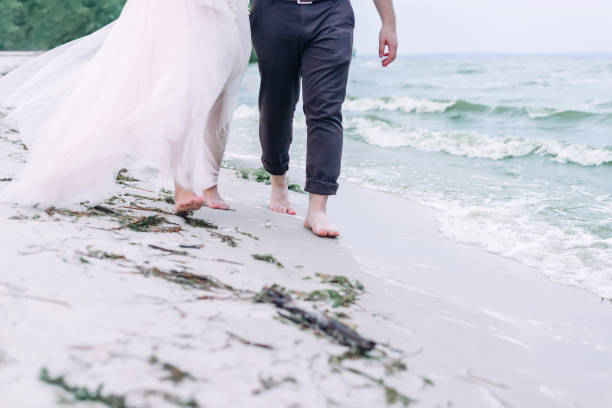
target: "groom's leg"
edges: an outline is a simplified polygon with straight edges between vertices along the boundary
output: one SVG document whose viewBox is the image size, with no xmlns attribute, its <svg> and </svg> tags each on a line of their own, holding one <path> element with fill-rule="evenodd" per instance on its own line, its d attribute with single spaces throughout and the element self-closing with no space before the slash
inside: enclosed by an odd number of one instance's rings
<svg viewBox="0 0 612 408">
<path fill-rule="evenodd" d="M 256 0 L 251 17 L 251 26 L 253 43 L 258 59 L 261 81 L 259 99 L 260 119 L 259 132 L 262 151 L 262 164 L 271 175 L 284 175 L 289 167 L 289 149 L 292 139 L 294 114 L 300 91 L 300 80 L 299 75 L 301 60 L 301 50 L 300 37 L 301 31 L 300 10 L 296 3 L 284 1 Z"/>
<path fill-rule="evenodd" d="M 253 42 L 258 58 L 261 80 L 259 100 L 260 118 L 259 132 L 262 151 L 262 162 L 264 167 L 271 175 L 272 188 L 269 209 L 282 213 L 295 214 L 290 202 L 286 176 L 289 166 L 289 149 L 292 139 L 294 111 L 299 98 L 300 86 L 299 70 L 300 71 L 302 45 L 301 40 L 302 27 L 300 9 L 296 2 L 265 0 L 256 0 L 251 17 L 251 26 Z"/>
<path fill-rule="evenodd" d="M 352 8 L 349 0 L 336 0 L 316 3 L 311 12 L 316 13 L 309 25 L 316 28 L 309 34 L 309 45 L 305 48 L 302 58 L 302 77 L 304 112 L 306 116 L 308 137 L 307 144 L 307 179 L 305 191 L 321 195 L 335 195 L 338 189 L 338 178 L 340 174 L 343 142 L 342 108 L 345 98 L 350 64 L 352 56 L 354 20 Z"/>
<path fill-rule="evenodd" d="M 343 143 L 342 106 L 345 99 L 350 62 L 352 57 L 354 18 L 353 11 L 349 0 L 322 1 L 307 7 L 308 26 L 311 30 L 308 34 L 309 41 L 302 58 L 303 98 L 308 131 L 307 152 L 307 180 L 305 190 L 310 193 L 309 207 L 304 225 L 317 235 L 325 237 L 336 237 L 340 233 L 330 225 L 326 214 L 327 196 L 336 194 L 338 187 L 338 178 L 340 174 Z"/>
</svg>

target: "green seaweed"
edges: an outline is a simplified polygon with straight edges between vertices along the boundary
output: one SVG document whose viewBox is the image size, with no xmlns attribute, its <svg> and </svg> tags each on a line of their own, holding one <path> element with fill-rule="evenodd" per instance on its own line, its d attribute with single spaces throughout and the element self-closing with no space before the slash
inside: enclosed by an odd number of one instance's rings
<svg viewBox="0 0 612 408">
<path fill-rule="evenodd" d="M 126 401 L 126 396 L 122 395 L 108 394 L 103 394 L 103 384 L 99 385 L 96 389 L 92 391 L 86 387 L 80 386 L 70 385 L 63 376 L 53 377 L 50 375 L 48 369 L 43 367 L 40 372 L 39 379 L 46 384 L 58 387 L 71 394 L 76 401 L 89 402 L 95 402 L 103 404 L 111 408 L 128 408 Z"/>
<path fill-rule="evenodd" d="M 220 239 L 222 243 L 226 243 L 229 246 L 233 248 L 237 247 L 238 245 L 236 241 L 236 238 L 230 235 L 218 233 L 218 232 L 211 231 L 210 234 L 213 237 L 218 238 Z"/>
<path fill-rule="evenodd" d="M 336 371 L 347 371 L 367 379 L 373 383 L 383 388 L 387 405 L 391 405 L 400 404 L 405 407 L 409 406 L 417 402 L 417 400 L 410 397 L 399 391 L 395 388 L 390 386 L 385 383 L 384 379 L 375 377 L 355 368 L 342 365 L 342 361 L 347 358 L 330 358 L 329 362 Z"/>
<path fill-rule="evenodd" d="M 135 182 L 140 181 L 128 175 L 128 170 L 126 169 L 121 169 L 118 173 L 116 177 L 116 181 L 131 182 Z"/>
<path fill-rule="evenodd" d="M 343 306 L 346 307 L 350 306 L 356 300 L 355 296 L 351 295 L 341 295 L 338 291 L 331 289 L 324 289 L 320 290 L 316 290 L 309 293 L 305 299 L 309 301 L 331 301 L 334 308 Z"/>
<path fill-rule="evenodd" d="M 356 281 L 353 283 L 346 277 L 342 275 L 328 275 L 319 273 L 315 275 L 320 278 L 322 283 L 328 283 L 338 287 L 340 291 L 329 289 L 317 290 L 309 293 L 305 300 L 316 301 L 331 301 L 334 308 L 343 306 L 347 307 L 356 302 L 357 298 L 365 289 L 364 285 L 360 282 Z"/>
<path fill-rule="evenodd" d="M 144 394 L 151 395 L 156 395 L 162 397 L 165 401 L 170 403 L 179 407 L 188 408 L 198 408 L 201 406 L 193 398 L 185 400 L 173 394 L 168 393 L 163 391 L 155 390 L 147 390 Z"/>
<path fill-rule="evenodd" d="M 124 196 L 132 197 L 138 199 L 153 201 L 157 202 L 164 201 L 164 198 L 156 197 L 145 196 L 143 195 L 131 193 L 125 193 Z"/>
<path fill-rule="evenodd" d="M 284 265 L 271 255 L 267 254 L 269 255 L 254 254 L 253 256 L 252 254 L 252 258 L 256 260 L 266 262 L 275 265 L 279 268 L 284 268 Z"/>
<path fill-rule="evenodd" d="M 76 211 L 58 208 L 54 207 L 49 207 L 45 211 L 49 216 L 58 215 L 70 216 L 75 217 L 91 216 L 95 216 L 106 215 L 91 208 L 89 211 Z"/>
<path fill-rule="evenodd" d="M 176 366 L 170 363 L 162 362 L 155 356 L 148 357 L 150 365 L 158 365 L 167 373 L 166 377 L 162 378 L 163 381 L 170 381 L 176 385 L 181 383 L 185 380 L 190 380 L 194 381 L 196 380 L 194 376 L 187 372 L 182 370 Z"/>
<path fill-rule="evenodd" d="M 427 377 L 423 377 L 424 384 L 427 386 L 435 386 L 435 382 L 429 378 Z"/>
<path fill-rule="evenodd" d="M 258 395 L 265 391 L 268 391 L 278 387 L 286 383 L 290 383 L 297 384 L 297 380 L 291 376 L 287 376 L 281 379 L 276 379 L 272 377 L 259 377 L 259 381 L 262 387 L 253 391 L 253 395 Z"/>
<path fill-rule="evenodd" d="M 256 236 L 250 233 L 244 232 L 239 230 L 237 226 L 235 229 L 236 232 L 240 234 L 248 237 L 253 239 L 257 241 L 259 240 L 259 237 Z"/>
<path fill-rule="evenodd" d="M 179 272 L 173 271 L 169 272 L 163 271 L 155 267 L 146 269 L 141 267 L 140 272 L 145 276 L 152 276 L 163 279 L 170 282 L 192 288 L 206 291 L 210 291 L 213 289 L 220 289 L 235 292 L 236 290 L 232 287 L 211 276 L 202 275 L 198 275 L 186 272 Z"/>
<path fill-rule="evenodd" d="M 154 212 L 167 215 L 172 215 L 170 216 L 177 215 L 178 214 L 173 213 L 157 207 L 146 207 L 142 206 L 137 203 L 131 201 L 129 206 L 123 206 L 120 208 L 125 208 L 135 210 L 150 212 Z"/>
<path fill-rule="evenodd" d="M 271 177 L 269 173 L 262 167 L 261 168 L 255 169 L 243 168 L 239 169 L 237 174 L 243 179 L 250 180 L 267 184 L 271 184 Z"/>
<path fill-rule="evenodd" d="M 407 370 L 408 369 L 407 365 L 404 362 L 399 359 L 393 359 L 386 361 L 384 364 L 385 370 L 387 374 L 392 375 L 398 372 L 402 372 Z"/>
<path fill-rule="evenodd" d="M 340 312 L 334 312 L 333 315 L 336 319 L 350 319 L 350 315 L 346 314 L 348 313 Z"/>
<path fill-rule="evenodd" d="M 306 194 L 306 193 L 301 187 L 299 184 L 289 184 L 288 187 L 289 190 L 294 192 L 302 194 Z"/>
<path fill-rule="evenodd" d="M 109 205 L 113 205 L 117 204 L 117 200 L 120 198 L 116 196 L 112 196 L 104 201 L 105 203 Z"/>
<path fill-rule="evenodd" d="M 181 218 L 189 225 L 193 227 L 199 228 L 212 229 L 218 229 L 218 226 L 206 220 L 197 218 L 190 217 L 186 215 L 182 215 Z"/>
<path fill-rule="evenodd" d="M 124 217 L 119 221 L 122 225 L 121 229 L 127 228 L 133 231 L 140 232 L 151 232 L 151 227 L 155 227 L 168 222 L 165 218 L 157 216 L 144 216 L 142 217 Z"/>
<path fill-rule="evenodd" d="M 245 168 L 241 168 L 237 170 L 237 175 L 241 178 L 247 180 L 251 180 L 269 185 L 271 184 L 271 175 L 262 167 L 257 169 Z M 299 184 L 289 183 L 288 186 L 288 190 L 303 194 L 307 194 L 306 193 Z"/>
<path fill-rule="evenodd" d="M 127 258 L 123 255 L 117 254 L 96 250 L 90 250 L 84 255 L 90 258 L 101 259 L 117 260 L 121 259 L 124 260 Z"/>
</svg>

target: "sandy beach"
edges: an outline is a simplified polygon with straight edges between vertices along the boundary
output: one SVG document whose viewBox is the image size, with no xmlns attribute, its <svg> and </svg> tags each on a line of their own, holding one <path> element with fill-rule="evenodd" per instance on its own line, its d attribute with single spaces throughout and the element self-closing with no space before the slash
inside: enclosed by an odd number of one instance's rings
<svg viewBox="0 0 612 408">
<path fill-rule="evenodd" d="M 343 231 L 341 240 L 318 240 L 301 226 L 302 218 L 274 214 L 266 209 L 268 186 L 228 168 L 222 173 L 221 187 L 235 211 L 223 212 L 201 209 L 188 221 L 170 214 L 172 205 L 127 174 L 101 208 L 86 203 L 80 213 L 0 205 L 0 315 L 0 393 L 4 405 L 15 407 L 53 406 L 62 403 L 88 404 L 87 399 L 114 407 L 340 406 L 363 407 L 391 405 L 497 407 L 606 406 L 612 402 L 610 387 L 612 359 L 610 320 L 612 305 L 583 291 L 554 284 L 532 269 L 477 248 L 455 244 L 439 237 L 432 211 L 409 201 L 346 183 L 329 211 Z M 377 344 L 373 350 L 359 354 L 322 330 L 291 320 L 292 315 L 270 303 L 255 302 L 264 287 L 283 287 L 300 308 L 336 319 Z M 6 183 L 17 174 L 27 154 L 17 134 L 5 129 L 1 138 L 0 178 Z M 305 213 L 306 195 L 291 193 L 301 215 Z"/>
</svg>

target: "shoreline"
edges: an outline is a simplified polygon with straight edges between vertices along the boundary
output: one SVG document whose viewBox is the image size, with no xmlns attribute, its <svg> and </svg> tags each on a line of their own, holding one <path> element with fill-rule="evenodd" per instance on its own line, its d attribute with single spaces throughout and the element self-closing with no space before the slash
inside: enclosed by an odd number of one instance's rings
<svg viewBox="0 0 612 408">
<path fill-rule="evenodd" d="M 412 362 L 431 375 L 440 389 L 447 385 L 450 389 L 445 394 L 454 395 L 455 380 L 459 378 L 481 389 L 458 391 L 453 401 L 460 406 L 489 406 L 482 400 L 463 400 L 466 391 L 480 393 L 480 397 L 494 401 L 493 406 L 594 406 L 612 403 L 612 394 L 606 386 L 612 379 L 612 330 L 605 324 L 612 316 L 612 304 L 583 289 L 556 283 L 536 269 L 487 251 L 481 247 L 454 242 L 442 237 L 438 231 L 435 210 L 393 195 L 366 189 L 349 183 L 343 183 L 342 199 L 331 202 L 330 214 L 339 224 L 345 236 L 346 245 L 360 258 L 360 264 L 367 278 L 361 278 L 367 286 L 388 297 L 368 297 L 369 306 L 388 313 L 398 327 L 422 353 Z M 359 220 L 359 214 L 368 214 L 368 218 Z M 356 209 L 354 203 L 367 203 Z"/>
</svg>

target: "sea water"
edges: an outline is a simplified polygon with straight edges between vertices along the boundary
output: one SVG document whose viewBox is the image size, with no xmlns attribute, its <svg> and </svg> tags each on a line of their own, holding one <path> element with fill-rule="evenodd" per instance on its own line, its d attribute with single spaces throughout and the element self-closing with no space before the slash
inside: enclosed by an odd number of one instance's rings
<svg viewBox="0 0 612 408">
<path fill-rule="evenodd" d="M 358 57 L 353 61 L 344 113 L 345 140 L 342 178 L 367 187 L 392 193 L 436 209 L 441 235 L 459 242 L 473 244 L 537 268 L 555 281 L 580 287 L 606 298 L 612 298 L 612 55 L 568 56 L 402 56 L 390 68 L 382 69 L 375 57 Z M 257 94 L 259 83 L 257 67 L 253 65 L 248 69 L 236 114 L 227 157 L 230 161 L 257 162 L 260 150 L 257 134 Z M 294 141 L 291 152 L 293 169 L 304 169 L 306 138 L 305 118 L 298 105 L 294 127 Z"/>
</svg>

